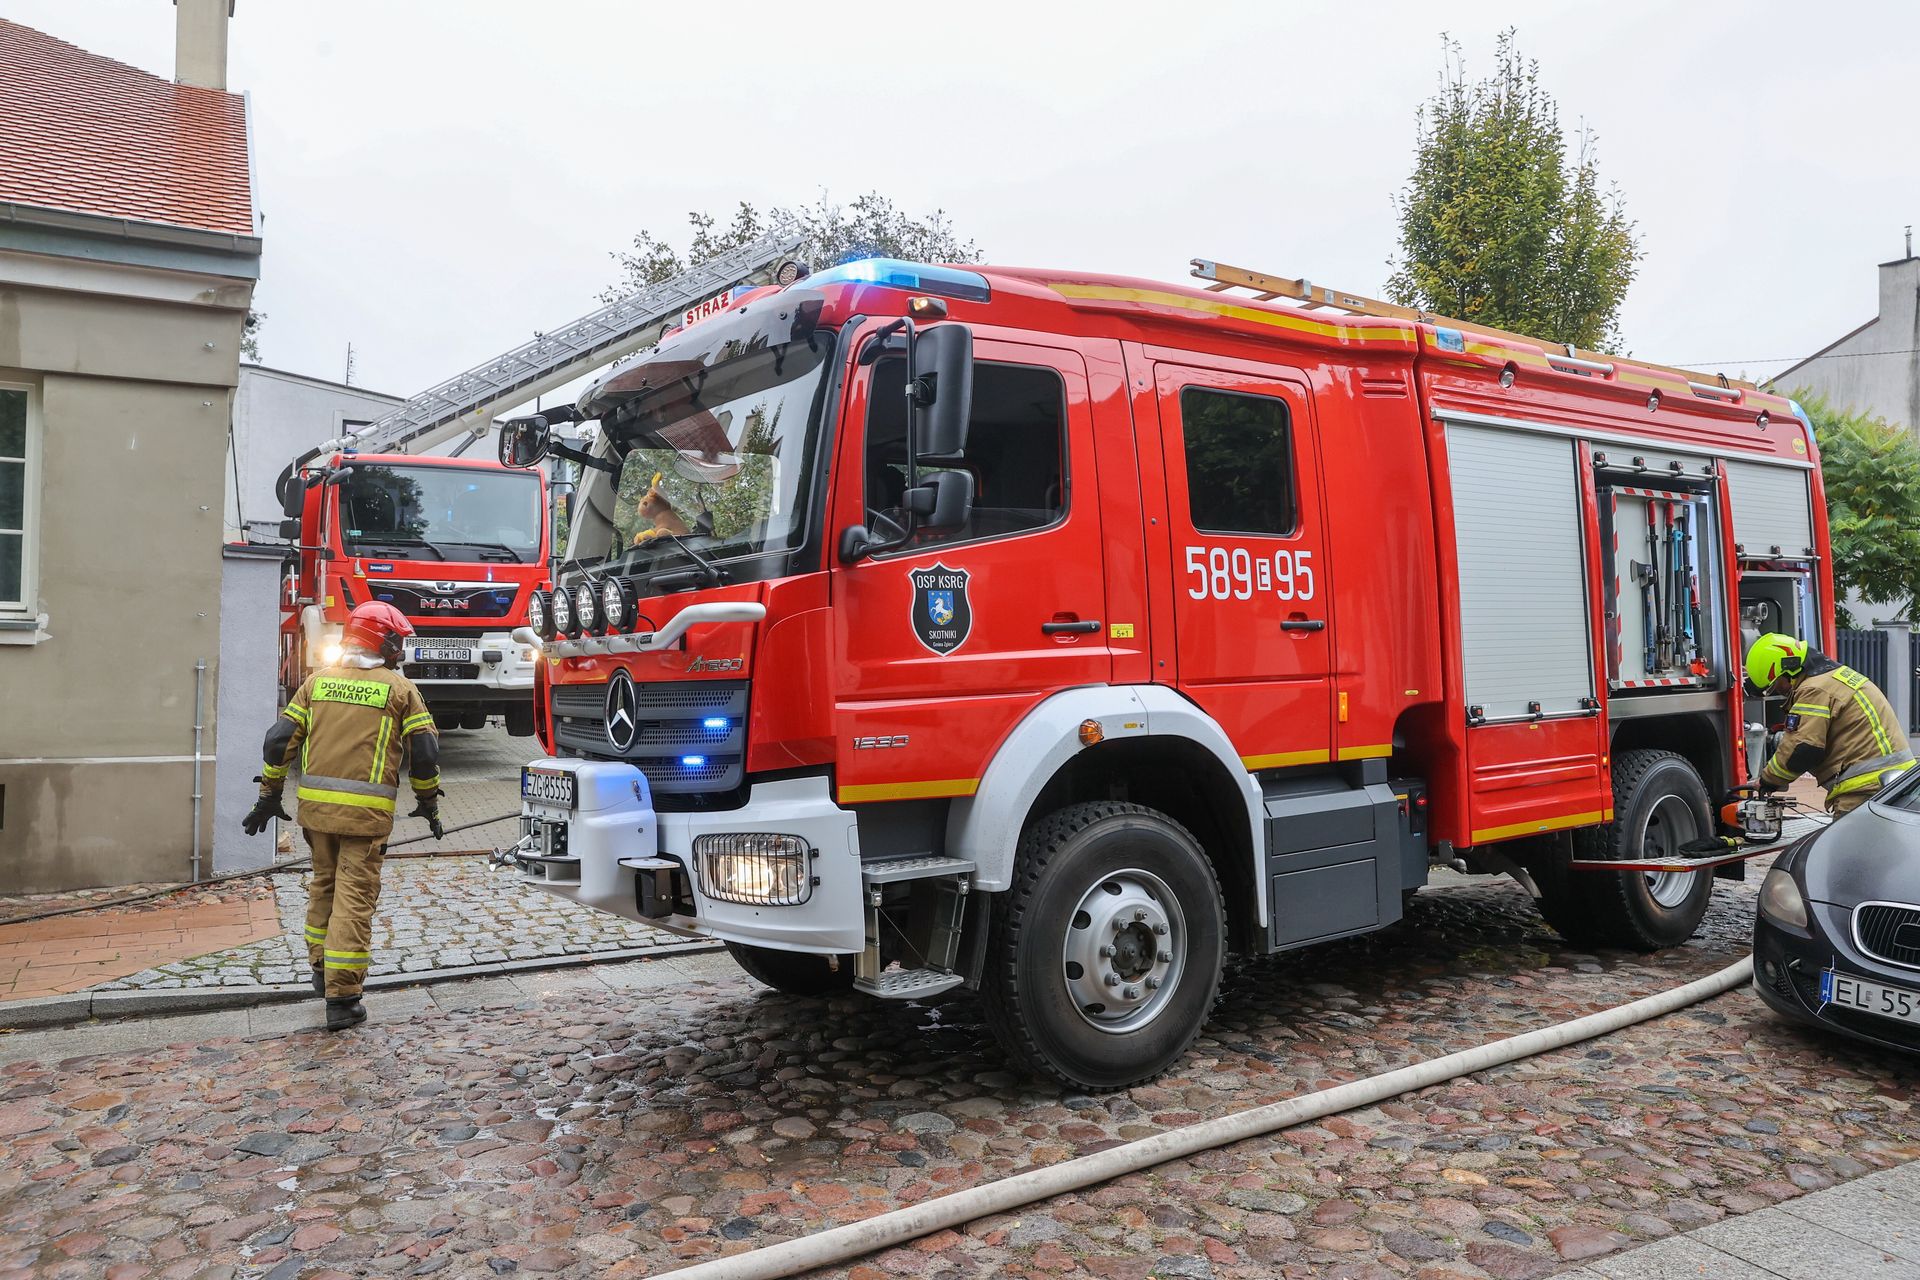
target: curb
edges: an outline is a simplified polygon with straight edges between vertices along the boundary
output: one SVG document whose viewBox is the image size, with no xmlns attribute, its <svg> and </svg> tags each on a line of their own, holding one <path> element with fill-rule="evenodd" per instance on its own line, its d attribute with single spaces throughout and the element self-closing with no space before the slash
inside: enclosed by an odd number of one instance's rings
<svg viewBox="0 0 1920 1280">
<path fill-rule="evenodd" d="M 304 984 L 255 984 L 206 988 L 135 991 L 88 991 L 0 1003 L 0 1033 L 67 1026 L 85 1022 L 216 1011 L 314 999 L 310 985 Z M 478 978 L 607 964 L 638 962 L 725 951 L 724 944 L 693 941 L 645 948 L 532 958 L 486 965 L 381 975 L 365 981 L 367 991 L 398 989 Z"/>
</svg>

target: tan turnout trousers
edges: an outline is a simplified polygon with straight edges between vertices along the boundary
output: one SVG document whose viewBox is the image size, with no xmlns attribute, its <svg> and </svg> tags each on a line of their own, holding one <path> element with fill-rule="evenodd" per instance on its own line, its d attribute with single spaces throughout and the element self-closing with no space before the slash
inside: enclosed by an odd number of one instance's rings
<svg viewBox="0 0 1920 1280">
<path fill-rule="evenodd" d="M 325 970 L 325 997 L 336 1000 L 360 995 L 371 956 L 371 925 L 381 886 L 381 874 L 387 837 L 350 836 L 304 829 L 313 857 L 305 935 L 311 966 Z"/>
</svg>

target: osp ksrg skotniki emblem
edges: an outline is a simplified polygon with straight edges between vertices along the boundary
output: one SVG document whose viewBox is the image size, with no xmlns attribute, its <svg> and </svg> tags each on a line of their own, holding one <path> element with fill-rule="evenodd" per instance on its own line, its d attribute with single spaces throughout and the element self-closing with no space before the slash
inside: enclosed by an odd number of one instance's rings
<svg viewBox="0 0 1920 1280">
<path fill-rule="evenodd" d="M 970 634 L 972 615 L 968 592 L 969 571 L 938 565 L 908 570 L 912 587 L 911 624 L 916 638 L 932 652 L 944 656 L 962 645 Z"/>
</svg>

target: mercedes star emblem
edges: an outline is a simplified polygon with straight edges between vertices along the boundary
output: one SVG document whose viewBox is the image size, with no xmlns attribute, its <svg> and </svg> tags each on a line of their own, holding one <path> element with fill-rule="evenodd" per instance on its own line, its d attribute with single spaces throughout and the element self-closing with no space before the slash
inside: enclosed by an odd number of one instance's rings
<svg viewBox="0 0 1920 1280">
<path fill-rule="evenodd" d="M 605 736 L 614 750 L 624 755 L 633 745 L 637 732 L 637 692 L 633 682 L 625 670 L 617 670 L 608 687 L 605 704 Z"/>
</svg>

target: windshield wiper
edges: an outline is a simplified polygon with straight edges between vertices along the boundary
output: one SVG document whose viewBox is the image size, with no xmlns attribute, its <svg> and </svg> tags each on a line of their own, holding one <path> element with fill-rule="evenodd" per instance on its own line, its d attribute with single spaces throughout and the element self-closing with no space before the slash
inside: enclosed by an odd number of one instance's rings
<svg viewBox="0 0 1920 1280">
<path fill-rule="evenodd" d="M 681 535 L 668 531 L 659 531 L 657 538 L 669 540 L 690 560 L 697 566 L 706 585 L 723 585 L 727 580 L 727 575 L 719 566 L 696 550 Z"/>
<path fill-rule="evenodd" d="M 524 563 L 523 558 L 510 547 L 501 543 L 460 540 L 448 543 L 454 546 L 478 548 L 484 552 L 496 552 L 509 557 L 513 563 Z"/>
<path fill-rule="evenodd" d="M 432 552 L 439 559 L 444 561 L 448 558 L 440 548 L 431 543 L 421 539 L 405 538 L 374 538 L 356 540 L 356 548 L 361 548 L 369 545 L 383 548 L 390 547 L 423 547 Z M 365 550 L 357 549 L 354 554 L 364 555 L 368 554 Z"/>
</svg>

